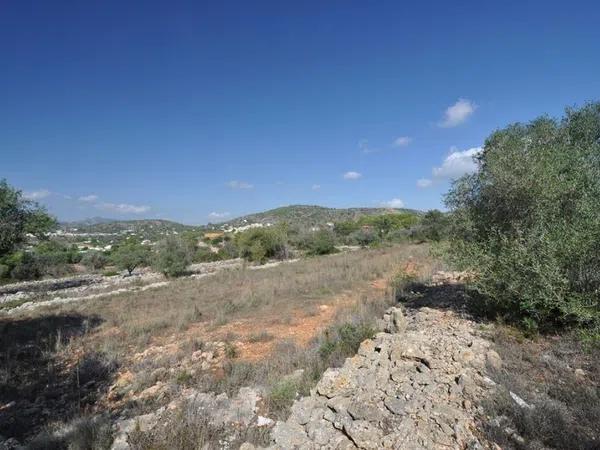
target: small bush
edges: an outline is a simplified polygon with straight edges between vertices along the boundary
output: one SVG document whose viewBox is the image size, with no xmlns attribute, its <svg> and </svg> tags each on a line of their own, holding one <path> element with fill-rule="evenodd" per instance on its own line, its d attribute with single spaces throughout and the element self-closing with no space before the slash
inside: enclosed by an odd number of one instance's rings
<svg viewBox="0 0 600 450">
<path fill-rule="evenodd" d="M 450 230 L 450 219 L 448 214 L 445 214 L 438 210 L 429 210 L 423 217 L 420 223 L 420 232 L 424 239 L 431 241 L 438 242 L 448 238 Z"/>
<path fill-rule="evenodd" d="M 193 262 L 199 263 L 208 262 L 212 262 L 220 260 L 221 258 L 219 254 L 214 252 L 210 249 L 206 247 L 199 247 L 193 254 Z"/>
<path fill-rule="evenodd" d="M 43 270 L 39 260 L 37 259 L 35 255 L 29 252 L 19 252 L 11 262 L 15 262 L 10 273 L 11 278 L 18 280 L 31 280 L 40 278 L 43 274 Z"/>
<path fill-rule="evenodd" d="M 225 345 L 224 352 L 226 357 L 230 359 L 235 359 L 238 355 L 238 351 L 237 347 L 234 343 L 230 342 L 226 342 Z"/>
<path fill-rule="evenodd" d="M 66 424 L 56 426 L 57 430 L 47 430 L 40 433 L 29 442 L 26 448 L 32 450 L 109 450 L 113 442 L 113 432 L 109 416 L 86 416 L 77 418 Z"/>
<path fill-rule="evenodd" d="M 176 378 L 176 383 L 180 385 L 188 385 L 192 379 L 194 377 L 188 371 L 184 370 L 178 372 Z"/>
<path fill-rule="evenodd" d="M 170 277 L 180 276 L 186 273 L 191 260 L 191 253 L 189 248 L 183 240 L 173 236 L 170 236 L 159 242 L 156 247 L 156 252 L 153 265 L 157 270 Z"/>
<path fill-rule="evenodd" d="M 350 243 L 355 244 L 366 247 L 372 244 L 378 240 L 378 235 L 372 230 L 367 228 L 365 229 L 361 229 L 354 232 L 349 235 Z"/>
<path fill-rule="evenodd" d="M 353 323 L 348 323 L 337 326 L 335 329 L 328 329 L 324 334 L 324 339 L 319 348 L 319 354 L 322 359 L 335 366 L 341 365 L 346 358 L 355 354 L 363 341 L 372 338 L 375 334 L 375 330 L 370 324 L 362 323 L 355 324 Z"/>
<path fill-rule="evenodd" d="M 270 341 L 274 339 L 274 336 L 266 331 L 261 331 L 263 332 L 253 334 L 248 337 L 248 342 L 254 343 L 261 342 L 266 342 Z"/>
<path fill-rule="evenodd" d="M 280 227 L 273 227 L 271 228 L 259 228 L 251 229 L 236 235 L 236 244 L 239 249 L 240 256 L 249 260 L 263 263 L 270 258 L 284 259 L 288 257 L 287 236 L 285 230 Z"/>
<path fill-rule="evenodd" d="M 129 240 L 119 245 L 112 253 L 111 258 L 114 264 L 121 269 L 128 271 L 129 275 L 138 267 L 149 263 L 150 259 L 150 250 L 149 248 L 134 240 Z"/>
<path fill-rule="evenodd" d="M 103 252 L 97 251 L 87 251 L 81 259 L 81 263 L 87 267 L 93 270 L 98 270 L 104 268 L 108 263 L 108 258 Z"/>
<path fill-rule="evenodd" d="M 283 379 L 273 386 L 267 396 L 267 404 L 270 412 L 283 411 L 290 407 L 298 394 L 298 384 L 296 380 L 290 379 Z"/>
<path fill-rule="evenodd" d="M 324 255 L 333 253 L 336 251 L 335 244 L 335 237 L 331 231 L 325 230 L 321 230 L 311 234 L 305 244 L 309 255 Z"/>
</svg>

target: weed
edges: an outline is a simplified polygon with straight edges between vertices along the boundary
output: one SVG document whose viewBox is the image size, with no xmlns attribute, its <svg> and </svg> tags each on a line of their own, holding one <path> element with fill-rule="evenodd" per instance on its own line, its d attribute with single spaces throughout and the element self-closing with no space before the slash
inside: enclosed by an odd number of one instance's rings
<svg viewBox="0 0 600 450">
<path fill-rule="evenodd" d="M 233 343 L 229 341 L 226 341 L 225 344 L 224 352 L 226 357 L 230 359 L 235 359 L 238 355 L 238 351 L 237 346 Z"/>
<path fill-rule="evenodd" d="M 191 381 L 193 377 L 192 374 L 185 370 L 181 370 L 183 371 L 178 372 L 175 380 L 177 384 L 182 385 L 188 385 Z"/>
<path fill-rule="evenodd" d="M 266 342 L 270 341 L 274 339 L 274 336 L 266 331 L 261 331 L 263 332 L 256 333 L 249 336 L 248 336 L 247 340 L 251 343 Z"/>
</svg>

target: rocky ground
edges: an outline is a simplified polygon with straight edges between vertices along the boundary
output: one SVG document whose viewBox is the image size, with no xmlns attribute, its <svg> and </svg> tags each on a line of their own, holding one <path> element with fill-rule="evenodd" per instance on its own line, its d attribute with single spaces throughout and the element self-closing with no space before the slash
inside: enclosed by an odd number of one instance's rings
<svg viewBox="0 0 600 450">
<path fill-rule="evenodd" d="M 454 311 L 442 311 L 425 307 L 404 316 L 400 308 L 393 308 L 386 317 L 386 333 L 380 333 L 372 340 L 364 341 L 356 356 L 347 360 L 341 369 L 328 369 L 310 396 L 297 401 L 292 408 L 292 414 L 286 422 L 277 422 L 272 433 L 273 442 L 271 449 L 312 448 L 346 449 L 356 448 L 367 449 L 404 449 L 483 448 L 488 446 L 477 431 L 478 402 L 496 384 L 486 376 L 486 365 L 500 365 L 501 361 L 489 342 L 481 337 L 474 322 L 458 317 Z"/>
<path fill-rule="evenodd" d="M 453 281 L 448 274 L 441 274 L 437 283 L 445 282 L 443 291 L 428 292 L 426 296 L 416 295 L 403 307 L 392 307 L 379 324 L 383 330 L 372 339 L 363 342 L 357 354 L 347 360 L 341 368 L 329 368 L 309 396 L 296 400 L 286 421 L 275 421 L 260 415 L 261 392 L 255 389 L 245 388 L 233 397 L 188 391 L 184 400 L 186 410 L 200 411 L 208 418 L 210 427 L 221 429 L 221 448 L 236 448 L 239 444 L 239 429 L 248 427 L 270 429 L 267 448 L 247 442 L 241 448 L 298 449 L 473 449 L 494 448 L 478 429 L 485 418 L 481 403 L 498 385 L 488 375 L 488 369 L 500 369 L 502 360 L 485 337 L 482 326 L 454 307 L 461 292 L 446 284 Z M 129 449 L 128 436 L 132 429 L 159 428 L 168 421 L 164 415 L 182 405 L 181 399 L 153 414 L 121 422 L 113 449 Z M 516 396 L 515 402 L 523 401 Z"/>
</svg>

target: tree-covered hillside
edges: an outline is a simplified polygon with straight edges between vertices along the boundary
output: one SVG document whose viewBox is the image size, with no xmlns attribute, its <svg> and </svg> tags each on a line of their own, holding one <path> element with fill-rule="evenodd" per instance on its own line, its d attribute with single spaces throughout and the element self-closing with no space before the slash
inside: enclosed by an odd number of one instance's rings
<svg viewBox="0 0 600 450">
<path fill-rule="evenodd" d="M 407 209 L 387 208 L 331 208 L 312 205 L 291 205 L 240 217 L 225 223 L 234 226 L 241 226 L 250 223 L 277 223 L 286 222 L 292 225 L 304 228 L 339 222 L 354 221 L 359 219 L 364 216 L 368 216 L 379 215 L 392 212 L 409 212 L 421 215 L 420 211 Z"/>
</svg>

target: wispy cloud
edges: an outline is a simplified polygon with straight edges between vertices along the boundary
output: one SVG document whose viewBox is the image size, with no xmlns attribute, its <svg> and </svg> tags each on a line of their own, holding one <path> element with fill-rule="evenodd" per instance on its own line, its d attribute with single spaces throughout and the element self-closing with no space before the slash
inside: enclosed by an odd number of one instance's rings
<svg viewBox="0 0 600 450">
<path fill-rule="evenodd" d="M 317 191 L 321 189 L 321 185 L 317 184 L 313 184 L 311 188 L 313 191 Z"/>
<path fill-rule="evenodd" d="M 401 199 L 397 198 L 393 198 L 393 199 L 381 203 L 382 206 L 390 208 L 400 208 L 404 207 L 404 203 Z"/>
<path fill-rule="evenodd" d="M 362 176 L 362 174 L 358 172 L 354 171 L 349 171 L 343 174 L 343 178 L 346 180 L 357 180 L 361 178 Z"/>
<path fill-rule="evenodd" d="M 253 189 L 254 187 L 255 186 L 245 181 L 233 180 L 229 182 L 228 181 L 227 186 L 232 189 Z"/>
<path fill-rule="evenodd" d="M 380 151 L 379 149 L 371 147 L 367 139 L 363 139 L 359 141 L 358 146 L 358 147 L 362 153 L 367 154 L 375 153 Z"/>
<path fill-rule="evenodd" d="M 397 138 L 396 138 L 393 143 L 392 145 L 395 147 L 404 147 L 409 145 L 413 140 L 411 137 L 405 136 L 401 136 Z"/>
<path fill-rule="evenodd" d="M 104 202 L 93 205 L 99 209 L 116 213 L 126 214 L 130 213 L 135 214 L 140 214 L 148 212 L 151 208 L 148 206 L 136 205 L 121 203 L 117 204 L 113 203 Z"/>
<path fill-rule="evenodd" d="M 477 108 L 477 105 L 468 99 L 459 98 L 457 102 L 447 108 L 444 114 L 444 117 L 438 125 L 443 128 L 448 128 L 455 127 L 463 123 L 474 113 Z"/>
<path fill-rule="evenodd" d="M 417 180 L 417 187 L 422 188 L 426 188 L 431 186 L 433 182 L 432 181 L 431 179 L 422 178 L 422 179 Z"/>
<path fill-rule="evenodd" d="M 97 201 L 99 197 L 97 195 L 91 194 L 90 195 L 84 196 L 79 197 L 78 199 L 80 202 L 91 203 L 95 202 Z"/>
<path fill-rule="evenodd" d="M 40 190 L 25 192 L 23 193 L 23 197 L 28 200 L 34 200 L 34 201 L 43 199 L 51 195 L 51 191 L 44 189 L 40 189 Z"/>
<path fill-rule="evenodd" d="M 208 214 L 208 217 L 211 219 L 222 219 L 230 216 L 230 213 L 228 212 L 212 212 Z"/>
<path fill-rule="evenodd" d="M 451 147 L 451 152 L 444 160 L 441 165 L 432 169 L 432 175 L 431 179 L 424 178 L 417 181 L 417 186 L 421 188 L 426 188 L 431 186 L 436 182 L 456 179 L 468 173 L 472 173 L 478 168 L 474 158 L 483 151 L 481 147 L 476 147 L 461 151 L 455 147 Z"/>
</svg>

